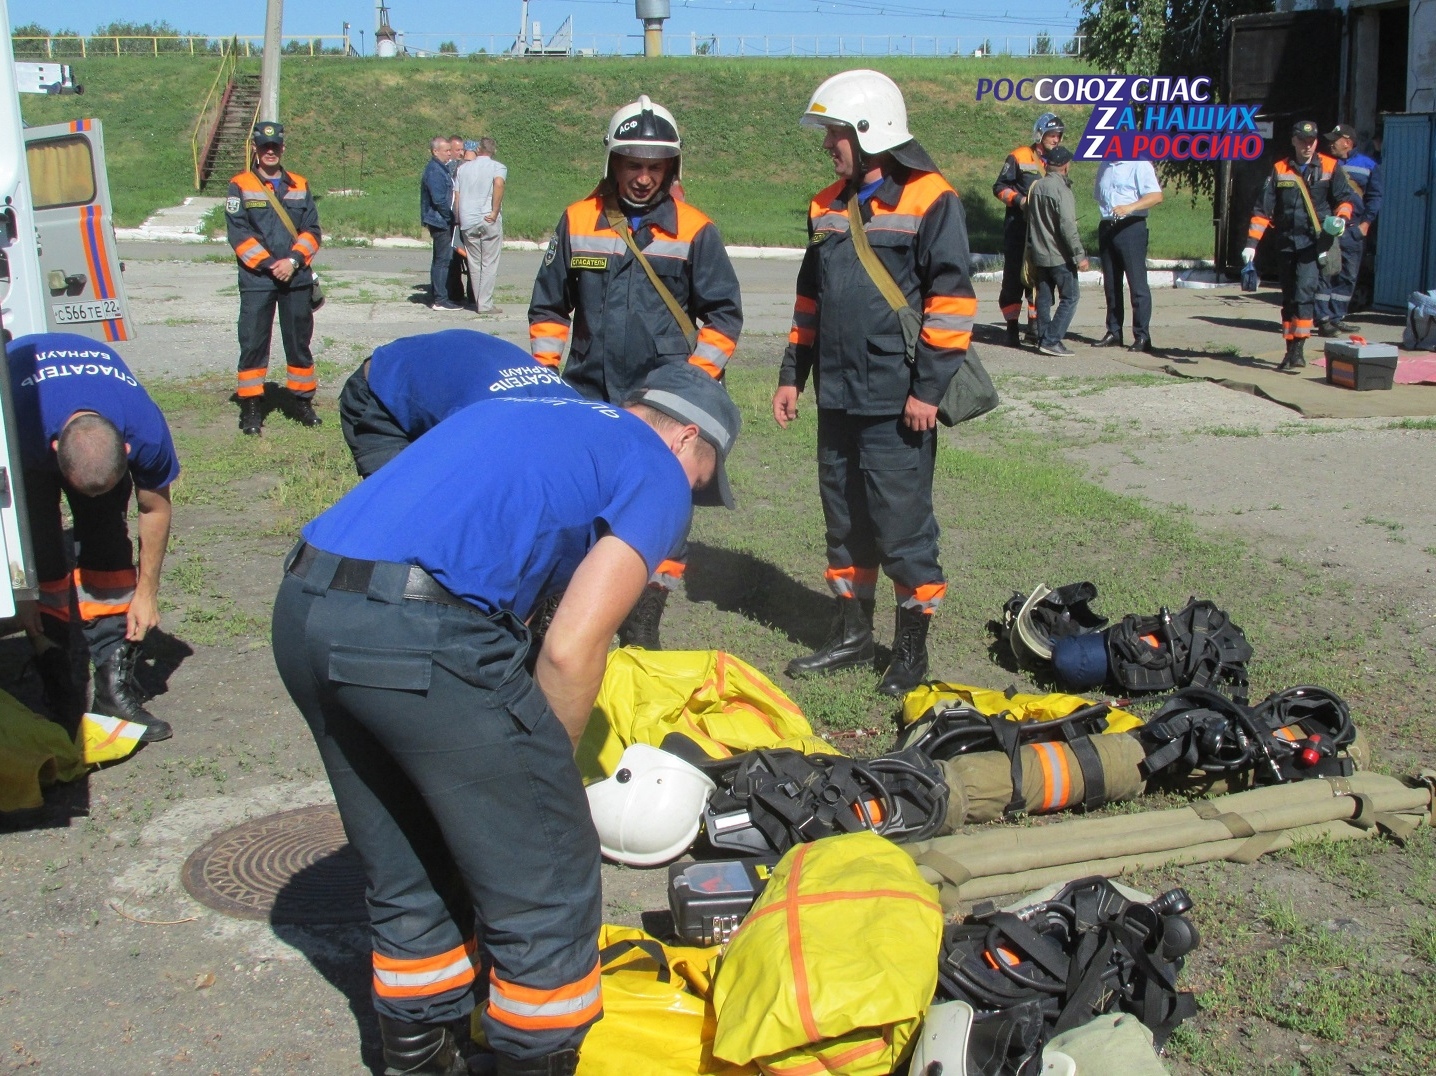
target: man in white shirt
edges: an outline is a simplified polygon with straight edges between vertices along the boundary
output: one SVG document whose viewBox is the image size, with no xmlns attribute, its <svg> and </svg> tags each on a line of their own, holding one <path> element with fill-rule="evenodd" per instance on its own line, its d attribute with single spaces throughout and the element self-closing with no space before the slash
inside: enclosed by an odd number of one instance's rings
<svg viewBox="0 0 1436 1076">
<path fill-rule="evenodd" d="M 1163 194 L 1152 163 L 1144 161 L 1102 162 L 1097 173 L 1094 192 L 1101 216 L 1098 233 L 1100 262 L 1106 301 L 1106 333 L 1094 346 L 1101 347 L 1122 347 L 1124 308 L 1122 278 L 1124 274 L 1131 294 L 1133 320 L 1133 341 L 1128 350 L 1143 352 L 1151 351 L 1150 330 L 1151 297 L 1146 271 L 1148 236 L 1146 219 L 1149 210 L 1163 200 Z"/>
<path fill-rule="evenodd" d="M 478 314 L 494 311 L 493 297 L 502 243 L 502 224 L 501 209 L 507 173 L 506 166 L 495 159 L 496 141 L 487 136 L 480 140 L 477 157 L 461 166 L 455 178 L 455 190 L 459 225 L 470 270 L 470 276 Z"/>
</svg>

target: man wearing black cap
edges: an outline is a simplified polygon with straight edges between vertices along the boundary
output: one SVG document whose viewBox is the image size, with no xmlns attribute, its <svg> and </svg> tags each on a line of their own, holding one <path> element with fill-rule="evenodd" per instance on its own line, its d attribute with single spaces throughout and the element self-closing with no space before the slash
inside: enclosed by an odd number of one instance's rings
<svg viewBox="0 0 1436 1076">
<path fill-rule="evenodd" d="M 311 266 L 321 242 L 319 218 L 306 178 L 283 168 L 284 130 L 281 123 L 265 120 L 253 128 L 254 168 L 235 175 L 230 181 L 226 205 L 227 237 L 238 261 L 240 301 L 238 328 L 240 351 L 237 391 L 241 409 L 239 427 L 245 435 L 259 435 L 262 427 L 264 389 L 276 310 L 286 357 L 287 388 L 293 399 L 292 413 L 304 426 L 313 427 L 322 423 L 311 405 L 317 386 L 310 345 L 313 329 L 313 288 L 315 281 Z"/>
<path fill-rule="evenodd" d="M 620 403 L 655 367 L 685 364 L 721 380 L 741 332 L 743 317 L 739 284 L 716 224 L 690 203 L 674 199 L 672 190 L 681 172 L 681 139 L 672 112 L 643 95 L 614 112 L 607 131 L 604 178 L 588 197 L 569 206 L 558 222 L 535 279 L 528 315 L 531 353 L 537 361 L 556 368 L 569 344 L 563 375 L 584 397 Z M 687 550 L 681 549 L 658 566 L 651 584 L 618 634 L 622 644 L 660 649 L 659 627 L 669 594 L 683 581 Z"/>
<path fill-rule="evenodd" d="M 1382 200 L 1381 165 L 1370 156 L 1355 152 L 1357 135 L 1355 129 L 1346 125 L 1339 125 L 1322 136 L 1328 141 L 1332 155 L 1339 160 L 1350 184 L 1361 197 L 1363 208 L 1339 239 L 1342 263 L 1341 273 L 1319 285 L 1315 306 L 1315 315 L 1320 336 L 1331 337 L 1356 331 L 1357 327 L 1345 321 L 1362 263 L 1367 237 L 1378 216 Z"/>
<path fill-rule="evenodd" d="M 785 429 L 796 416 L 798 395 L 811 377 L 817 410 L 818 479 L 826 526 L 827 580 L 838 608 L 828 640 L 813 653 L 790 661 L 788 675 L 822 674 L 874 662 L 874 610 L 879 569 L 892 580 L 897 609 L 891 659 L 877 690 L 900 697 L 928 677 L 928 627 L 946 592 L 932 498 L 939 403 L 967 356 L 978 303 L 969 278 L 970 256 L 962 202 L 908 127 L 905 101 L 898 85 L 880 71 L 856 70 L 836 74 L 817 87 L 799 123 L 824 130 L 823 146 L 833 162 L 836 181 L 816 194 L 809 205 L 809 243 L 799 272 L 792 327 L 772 403 L 775 420 Z"/>
<path fill-rule="evenodd" d="M 584 399 L 503 397 L 476 403 L 443 421 L 305 528 L 274 604 L 274 651 L 281 678 L 315 736 L 344 824 L 366 868 L 373 954 L 372 994 L 389 1072 L 463 1075 L 470 1014 L 484 992 L 483 1028 L 500 1076 L 573 1076 L 586 1028 L 602 1015 L 597 940 L 601 914 L 599 845 L 573 752 L 589 718 L 613 633 L 687 528 L 696 489 L 733 506 L 725 464 L 741 425 L 738 410 L 716 379 L 680 364 L 660 367 L 619 406 Z M 524 668 L 531 640 L 524 622 L 547 597 L 563 591 L 531 677 Z M 480 968 L 489 969 L 486 990 L 475 982 Z"/>
<path fill-rule="evenodd" d="M 1046 175 L 1031 186 L 1027 199 L 1027 236 L 1028 254 L 1036 274 L 1038 349 L 1044 355 L 1067 357 L 1073 354 L 1063 341 L 1076 309 L 1079 297 L 1078 271 L 1087 271 L 1088 263 L 1077 227 L 1075 203 L 1069 173 L 1072 154 L 1067 147 L 1059 145 L 1047 152 Z M 1056 312 L 1052 312 L 1054 293 L 1061 297 Z"/>
<path fill-rule="evenodd" d="M 1293 374 L 1305 367 L 1304 346 L 1311 334 L 1323 257 L 1340 258 L 1340 250 L 1333 246 L 1361 205 L 1360 196 L 1351 186 L 1339 161 L 1317 151 L 1318 126 L 1313 120 L 1296 122 L 1292 130 L 1292 154 L 1276 163 L 1253 210 L 1243 260 L 1246 265 L 1254 262 L 1258 243 L 1269 226 L 1275 229 L 1282 295 L 1282 327 L 1287 349 L 1277 370 Z"/>
</svg>

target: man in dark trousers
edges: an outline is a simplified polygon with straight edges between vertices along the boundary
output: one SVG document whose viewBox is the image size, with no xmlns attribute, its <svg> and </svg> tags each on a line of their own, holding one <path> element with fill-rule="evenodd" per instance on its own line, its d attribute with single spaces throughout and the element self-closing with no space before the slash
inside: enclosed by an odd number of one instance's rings
<svg viewBox="0 0 1436 1076">
<path fill-rule="evenodd" d="M 1033 126 L 1034 143 L 1016 148 L 1008 155 L 993 187 L 993 193 L 1006 207 L 1003 230 L 1004 252 L 1004 269 L 999 295 L 999 306 L 1006 325 L 1006 344 L 1014 348 L 1020 345 L 1019 320 L 1025 294 L 1028 307 L 1028 335 L 1035 341 L 1036 308 L 1030 291 L 1023 285 L 1023 260 L 1025 255 L 1026 233 L 1025 207 L 1031 186 L 1045 174 L 1045 156 L 1062 142 L 1066 126 L 1054 112 L 1042 113 Z"/>
<path fill-rule="evenodd" d="M 1146 267 L 1148 240 L 1147 218 L 1149 211 L 1164 199 L 1154 166 L 1148 161 L 1105 161 L 1099 166 L 1094 186 L 1100 217 L 1098 233 L 1099 253 L 1106 303 L 1106 325 L 1104 334 L 1094 347 L 1122 347 L 1124 314 L 1123 277 L 1131 293 L 1133 341 L 1130 350 L 1140 352 L 1151 351 L 1150 322 L 1152 302 Z"/>
<path fill-rule="evenodd" d="M 453 200 L 453 178 L 447 166 L 451 158 L 450 140 L 442 136 L 435 136 L 431 141 L 431 156 L 422 174 L 420 195 L 421 221 L 430 233 L 433 247 L 430 274 L 431 308 L 437 310 L 456 310 L 462 307 L 449 297 L 448 287 L 449 271 L 453 253 L 453 234 L 455 223 Z"/>
<path fill-rule="evenodd" d="M 472 403 L 502 395 L 579 398 L 579 394 L 550 367 L 540 364 L 518 345 L 475 330 L 454 329 L 403 338 L 377 348 L 348 379 L 339 397 L 340 424 L 360 476 L 367 478 L 444 419 Z"/>
<path fill-rule="evenodd" d="M 286 358 L 286 386 L 293 399 L 293 417 L 309 428 L 322 423 L 311 404 L 318 385 L 310 346 L 313 330 L 313 261 L 321 242 L 319 216 L 306 178 L 283 167 L 284 127 L 276 121 L 262 121 L 253 127 L 254 167 L 231 178 L 226 203 L 227 237 L 238 261 L 240 300 L 238 331 L 240 350 L 237 392 L 241 408 L 239 427 L 246 436 L 262 433 L 264 388 L 276 311 Z"/>
<path fill-rule="evenodd" d="M 738 411 L 719 383 L 686 365 L 661 367 L 621 406 L 583 399 L 504 397 L 475 403 L 441 423 L 305 528 L 275 602 L 273 648 L 281 678 L 315 736 L 347 832 L 366 868 L 373 951 L 372 991 L 388 1073 L 462 1074 L 471 1012 L 483 994 L 482 1026 L 500 1076 L 574 1076 L 585 1030 L 602 1015 L 597 938 L 602 912 L 599 844 L 573 753 L 601 684 L 612 635 L 689 522 L 693 490 L 708 487 L 731 508 L 725 461 L 741 426 Z M 531 640 L 524 621 L 548 595 L 564 591 L 531 677 L 524 667 Z"/>
<path fill-rule="evenodd" d="M 932 500 L 938 404 L 966 356 L 978 304 L 969 277 L 969 249 L 962 202 L 909 130 L 904 99 L 895 82 L 877 71 L 853 70 L 831 77 L 816 89 L 800 123 L 820 128 L 838 180 L 814 196 L 809 207 L 809 241 L 798 277 L 793 323 L 773 400 L 774 419 L 785 429 L 796 415 L 798 395 L 811 375 L 818 409 L 817 453 L 819 484 L 826 525 L 827 581 L 838 602 L 829 640 L 815 652 L 789 662 L 788 675 L 800 676 L 873 663 L 875 591 L 879 567 L 892 579 L 897 606 L 892 658 L 877 690 L 901 697 L 928 676 L 928 626 L 946 591 Z M 861 260 L 850 226 L 856 212 L 872 252 L 922 323 L 909 358 L 901 319 Z"/>
<path fill-rule="evenodd" d="M 588 197 L 569 206 L 559 220 L 535 280 L 529 312 L 531 352 L 538 361 L 557 367 L 568 343 L 568 359 L 562 375 L 586 398 L 620 402 L 662 364 L 690 365 L 720 380 L 735 349 L 743 321 L 739 284 L 716 224 L 690 203 L 673 199 L 672 189 L 681 172 L 681 141 L 675 119 L 667 109 L 642 96 L 613 113 L 605 140 L 604 178 Z M 649 587 L 618 634 L 622 644 L 660 649 L 659 627 L 669 594 L 681 583 L 686 565 L 686 546 L 661 562 Z M 629 247 L 625 233 L 647 261 L 647 269 Z"/>
<path fill-rule="evenodd" d="M 1292 374 L 1305 367 L 1304 346 L 1312 332 L 1315 306 L 1322 266 L 1318 258 L 1330 250 L 1330 257 L 1340 258 L 1340 249 L 1335 244 L 1361 207 L 1360 196 L 1351 186 L 1339 161 L 1317 151 L 1318 126 L 1314 121 L 1306 120 L 1294 124 L 1291 137 L 1292 153 L 1274 164 L 1252 213 L 1243 259 L 1245 265 L 1254 262 L 1258 243 L 1269 227 L 1275 228 L 1282 296 L 1282 329 L 1287 349 L 1277 369 Z"/>
<path fill-rule="evenodd" d="M 1382 202 L 1382 177 L 1380 164 L 1370 156 L 1355 151 L 1357 133 L 1351 126 L 1339 125 L 1325 135 L 1333 157 L 1339 160 L 1349 183 L 1361 198 L 1363 208 L 1339 239 L 1343 268 L 1335 277 L 1324 279 L 1318 289 L 1315 312 L 1319 335 L 1330 338 L 1357 331 L 1357 326 L 1345 321 L 1360 272 L 1368 236 L 1378 217 Z"/>
<path fill-rule="evenodd" d="M 1075 201 L 1069 176 L 1072 154 L 1064 145 L 1050 149 L 1046 159 L 1047 174 L 1030 188 L 1027 203 L 1027 248 L 1036 278 L 1038 351 L 1046 356 L 1067 357 L 1073 354 L 1063 341 L 1079 302 L 1078 272 L 1087 270 L 1089 263 L 1084 251 L 1077 225 Z M 1060 301 L 1053 312 L 1054 297 Z"/>
<path fill-rule="evenodd" d="M 160 622 L 158 591 L 172 517 L 169 489 L 181 468 L 163 415 L 118 355 L 104 344 L 75 334 L 51 333 L 21 337 L 8 345 L 7 354 L 30 526 L 41 598 L 19 612 L 41 652 L 54 643 L 67 653 L 72 617 L 76 613 L 95 668 L 92 710 L 148 726 L 142 740 L 161 740 L 171 736 L 171 725 L 146 710 L 132 679 L 142 641 Z M 84 706 L 66 662 L 39 662 L 50 707 L 73 735 Z M 67 557 L 60 508 L 62 494 L 70 507 L 77 555 L 73 572 Z M 126 521 L 132 490 L 138 505 L 139 561 L 137 569 Z"/>
</svg>

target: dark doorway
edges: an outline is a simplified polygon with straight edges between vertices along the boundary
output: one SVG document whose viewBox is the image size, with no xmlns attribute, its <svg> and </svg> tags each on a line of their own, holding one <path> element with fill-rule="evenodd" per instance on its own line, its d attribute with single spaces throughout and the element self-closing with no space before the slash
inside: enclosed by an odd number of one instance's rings
<svg viewBox="0 0 1436 1076">
<path fill-rule="evenodd" d="M 1407 75 L 1410 13 L 1409 4 L 1379 10 L 1379 63 L 1377 68 L 1376 99 L 1376 113 L 1404 113 L 1407 108 Z"/>
</svg>

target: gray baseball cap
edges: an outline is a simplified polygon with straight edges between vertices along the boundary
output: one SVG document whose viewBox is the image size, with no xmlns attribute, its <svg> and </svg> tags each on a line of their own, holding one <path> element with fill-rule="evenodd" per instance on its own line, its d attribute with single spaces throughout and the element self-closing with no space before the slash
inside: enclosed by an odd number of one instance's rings
<svg viewBox="0 0 1436 1076">
<path fill-rule="evenodd" d="M 741 415 L 723 385 L 706 373 L 686 363 L 671 363 L 659 367 L 650 373 L 643 387 L 629 396 L 625 403 L 647 405 L 683 423 L 696 426 L 701 436 L 715 448 L 717 460 L 713 479 L 705 488 L 694 492 L 694 504 L 702 506 L 722 506 L 732 509 L 735 504 L 726 470 L 726 460 L 741 428 Z"/>
</svg>

